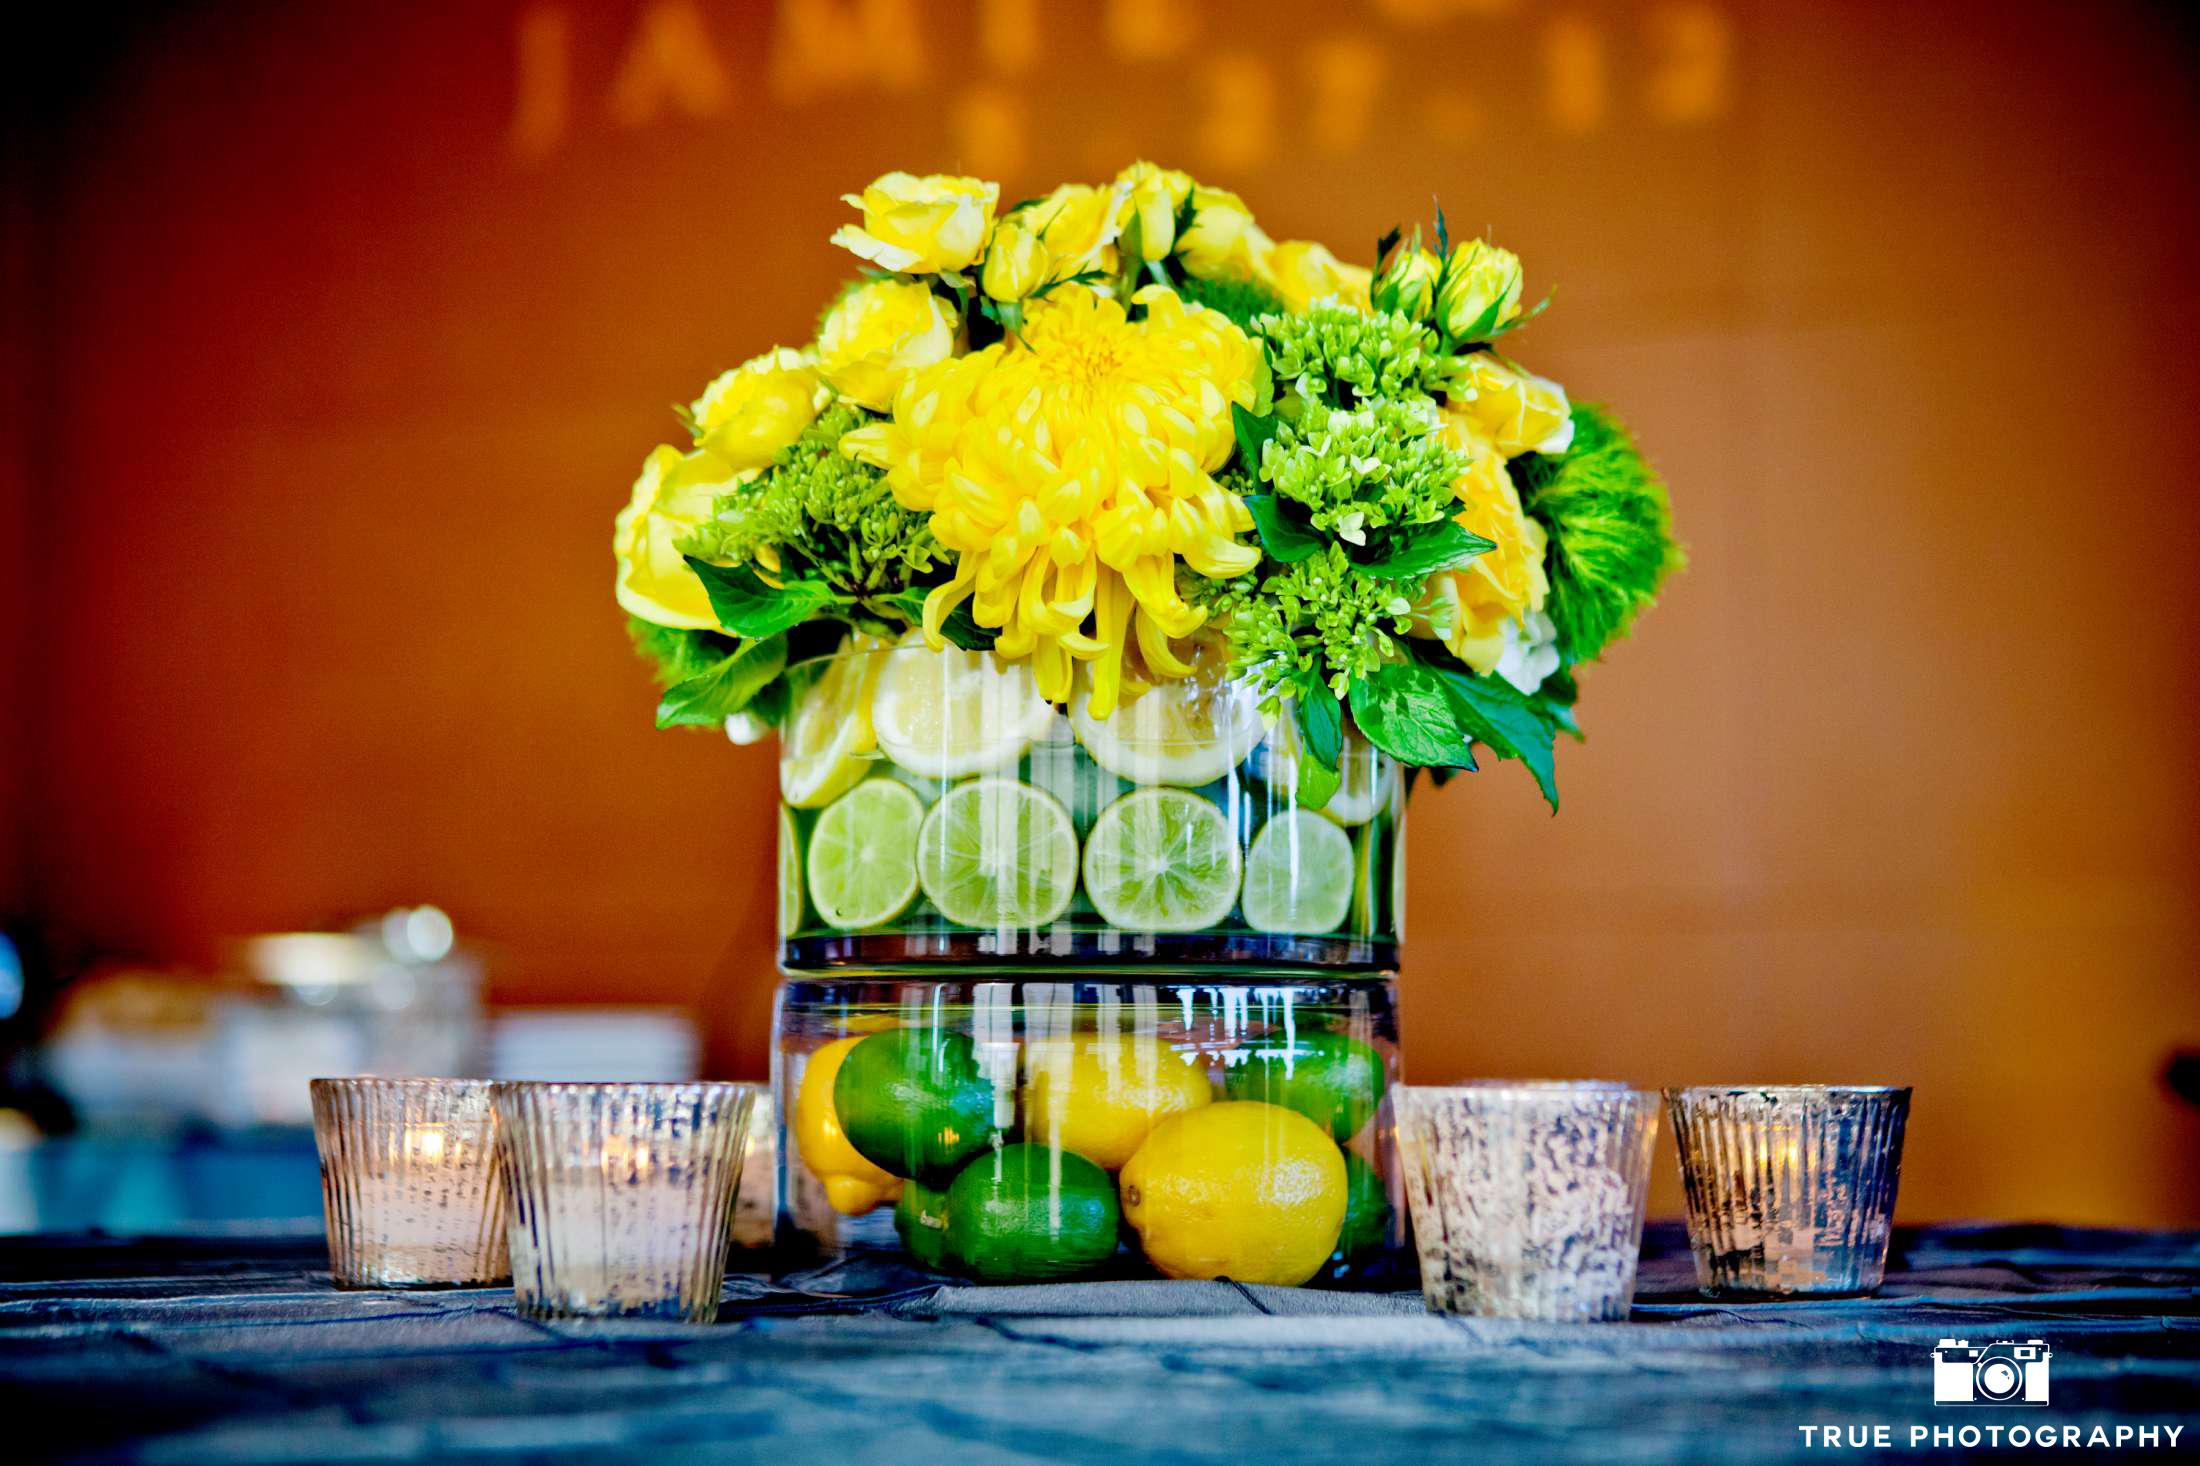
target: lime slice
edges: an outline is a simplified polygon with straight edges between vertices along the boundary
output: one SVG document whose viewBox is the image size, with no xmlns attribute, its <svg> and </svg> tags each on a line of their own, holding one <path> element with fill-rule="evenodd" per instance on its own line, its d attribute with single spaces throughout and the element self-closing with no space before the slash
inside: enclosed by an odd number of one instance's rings
<svg viewBox="0 0 2200 1466">
<path fill-rule="evenodd" d="M 887 656 L 870 712 L 880 746 L 897 765 L 924 777 L 947 779 L 1011 769 L 1034 740 L 1045 733 L 1055 714 L 1052 706 L 1039 696 L 1028 662 L 1001 662 L 989 655 L 947 646 L 935 652 L 912 630 Z"/>
<path fill-rule="evenodd" d="M 1195 788 L 1219 779 L 1240 763 L 1261 739 L 1264 725 L 1253 688 L 1197 673 L 1188 678 L 1154 684 L 1133 699 L 1125 699 L 1106 720 L 1090 715 L 1088 689 L 1080 687 L 1072 699 L 1069 716 L 1078 739 L 1101 768 L 1137 784 Z"/>
<path fill-rule="evenodd" d="M 802 867 L 799 836 L 792 813 L 786 806 L 780 808 L 778 859 L 778 931 L 783 938 L 798 932 L 804 910 Z"/>
<path fill-rule="evenodd" d="M 921 800 L 911 789 L 890 779 L 873 779 L 861 783 L 821 813 L 811 834 L 806 860 L 810 898 L 823 921 L 836 928 L 848 930 L 879 926 L 902 914 L 917 895 L 916 849 L 925 811 Z"/>
<path fill-rule="evenodd" d="M 870 640 L 852 636 L 842 643 L 842 653 L 825 660 L 822 673 L 798 699 L 782 733 L 780 774 L 782 794 L 789 806 L 820 809 L 862 781 L 874 760 L 866 756 L 876 747 L 870 710 L 872 684 L 879 679 L 882 657 Z"/>
<path fill-rule="evenodd" d="M 1339 755 L 1340 786 L 1318 813 L 1340 825 L 1350 827 L 1364 825 L 1392 804 L 1398 779 L 1396 763 L 1348 728 Z M 1287 703 L 1284 716 L 1253 755 L 1253 771 L 1278 794 L 1279 801 L 1294 801 L 1304 744 L 1294 714 Z"/>
<path fill-rule="evenodd" d="M 1388 833 L 1388 821 L 1365 824 L 1354 832 L 1354 873 L 1351 914 L 1353 933 L 1370 937 L 1376 934 L 1378 918 L 1376 881 L 1383 847 Z"/>
<path fill-rule="evenodd" d="M 1070 816 L 1059 800 L 1040 790 L 1008 778 L 982 778 L 955 786 L 926 816 L 918 838 L 917 871 L 925 893 L 948 919 L 962 925 L 987 928 L 1038 927 L 1054 922 L 1067 909 L 1076 885 L 1078 846 Z"/>
<path fill-rule="evenodd" d="M 1175 788 L 1138 789 L 1111 804 L 1098 818 L 1087 841 L 1083 864 L 1086 892 L 1103 919 L 1124 930 L 1155 932 L 1192 931 L 1217 925 L 1229 915 L 1238 895 L 1242 861 L 1229 819 L 1216 805 L 1197 795 Z"/>
<path fill-rule="evenodd" d="M 1246 859 L 1243 899 L 1245 921 L 1259 931 L 1282 934 L 1316 934 L 1334 931 L 1347 917 L 1353 894 L 1355 863 L 1351 839 L 1338 825 L 1306 810 L 1291 810 L 1271 818 L 1254 837 Z"/>
</svg>

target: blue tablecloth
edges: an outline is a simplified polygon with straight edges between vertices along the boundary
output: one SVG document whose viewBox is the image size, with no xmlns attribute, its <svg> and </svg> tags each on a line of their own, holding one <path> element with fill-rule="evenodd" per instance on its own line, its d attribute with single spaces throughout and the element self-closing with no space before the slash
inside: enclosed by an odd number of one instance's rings
<svg viewBox="0 0 2200 1466">
<path fill-rule="evenodd" d="M 2200 1446 L 2200 1236 L 2009 1226 L 1939 1227 L 1899 1235 L 1887 1289 L 1874 1300 L 1773 1304 L 1712 1303 L 1698 1297 L 1679 1228 L 1652 1225 L 1634 1320 L 1613 1326 L 1556 1326 L 1431 1317 L 1414 1294 L 1350 1294 L 1213 1283 L 1128 1282 L 998 1289 L 947 1284 L 864 1258 L 782 1277 L 732 1276 L 719 1324 L 537 1323 L 515 1317 L 507 1290 L 345 1294 L 329 1286 L 320 1240 L 289 1235 L 130 1239 L 80 1235 L 0 1239 L 0 1456 L 161 1463 L 413 1461 L 942 1461 L 1481 1461 L 1738 1462 L 1827 1457 L 1798 1427 L 1886 1428 L 1894 1457 L 1921 1460 L 2024 1438 L 2024 1460 L 2049 1429 L 2056 1457 L 2127 1431 L 2179 1429 L 2176 1452 Z M 2046 1408 L 1936 1408 L 1930 1354 L 1940 1339 L 2046 1341 L 2053 1352 Z"/>
</svg>

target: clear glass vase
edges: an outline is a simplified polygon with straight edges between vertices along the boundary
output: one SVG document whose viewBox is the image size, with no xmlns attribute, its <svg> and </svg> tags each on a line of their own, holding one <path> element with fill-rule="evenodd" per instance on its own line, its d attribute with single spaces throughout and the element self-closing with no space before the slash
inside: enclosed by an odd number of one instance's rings
<svg viewBox="0 0 2200 1466">
<path fill-rule="evenodd" d="M 1254 689 L 1223 676 L 1219 649 L 1197 650 L 1191 677 L 1128 686 L 1110 717 L 1094 717 L 1085 674 L 1065 708 L 1040 699 L 1029 665 L 951 648 L 933 650 L 914 634 L 897 644 L 863 642 L 792 668 L 793 704 L 781 737 L 780 958 L 786 971 L 882 974 L 1136 964 L 1142 973 L 1267 975 L 1395 970 L 1401 926 L 1404 784 L 1399 766 L 1345 727 L 1337 787 L 1317 807 L 1302 797 L 1303 745 L 1294 719 L 1264 716 Z"/>
<path fill-rule="evenodd" d="M 1370 1287 L 1410 1287 L 1414 1276 L 1394 1155 L 1390 1092 L 1399 1074 L 1394 984 L 1348 976 L 1267 985 L 1235 981 L 1095 981 L 1072 976 L 1048 980 L 804 979 L 781 984 L 775 1017 L 774 1091 L 781 1120 L 779 1246 L 787 1256 L 884 1248 L 920 1267 L 996 1283 L 1145 1276 Z"/>
</svg>

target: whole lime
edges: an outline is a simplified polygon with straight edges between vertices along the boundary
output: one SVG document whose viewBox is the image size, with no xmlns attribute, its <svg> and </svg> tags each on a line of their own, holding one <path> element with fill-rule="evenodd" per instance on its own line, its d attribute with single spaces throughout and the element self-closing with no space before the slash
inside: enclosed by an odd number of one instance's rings
<svg viewBox="0 0 2200 1466">
<path fill-rule="evenodd" d="M 834 1082 L 833 1105 L 847 1139 L 861 1155 L 892 1174 L 942 1187 L 967 1160 L 990 1147 L 995 1132 L 993 1087 L 978 1068 L 969 1036 L 933 1027 L 906 1027 L 871 1034 L 847 1052 Z"/>
<path fill-rule="evenodd" d="M 912 1181 L 905 1183 L 894 1213 L 895 1228 L 912 1260 L 927 1268 L 941 1270 L 948 1266 L 946 1235 L 948 1214 L 946 1192 Z"/>
<path fill-rule="evenodd" d="M 1290 1108 L 1323 1125 L 1340 1145 L 1350 1140 L 1376 1111 L 1386 1084 L 1382 1055 L 1368 1043 L 1341 1033 L 1300 1032 L 1270 1047 L 1255 1049 L 1226 1073 L 1225 1088 L 1230 1099 L 1260 1101 Z"/>
<path fill-rule="evenodd" d="M 1337 1249 L 1346 1262 L 1380 1247 L 1385 1241 L 1391 1213 L 1390 1202 L 1382 1179 L 1366 1159 L 1348 1150 L 1345 1154 L 1346 1172 L 1346 1211 Z"/>
<path fill-rule="evenodd" d="M 946 1244 L 951 1259 L 977 1280 L 994 1283 L 1043 1281 L 1087 1273 L 1108 1261 L 1116 1250 L 1120 1216 L 1115 1184 L 1106 1172 L 1078 1155 L 1043 1145 L 1019 1142 L 969 1162 L 948 1189 Z"/>
</svg>

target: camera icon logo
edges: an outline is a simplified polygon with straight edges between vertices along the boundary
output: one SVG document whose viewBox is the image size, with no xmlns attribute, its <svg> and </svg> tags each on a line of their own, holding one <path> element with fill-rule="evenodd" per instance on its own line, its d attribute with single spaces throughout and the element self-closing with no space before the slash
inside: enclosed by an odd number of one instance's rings
<svg viewBox="0 0 2200 1466">
<path fill-rule="evenodd" d="M 1943 1339 L 1932 1349 L 1934 1405 L 1960 1405 L 2045 1406 L 2048 1402 L 2051 1352 L 2044 1340 L 1998 1341 L 1975 1347 L 1965 1340 Z"/>
</svg>

